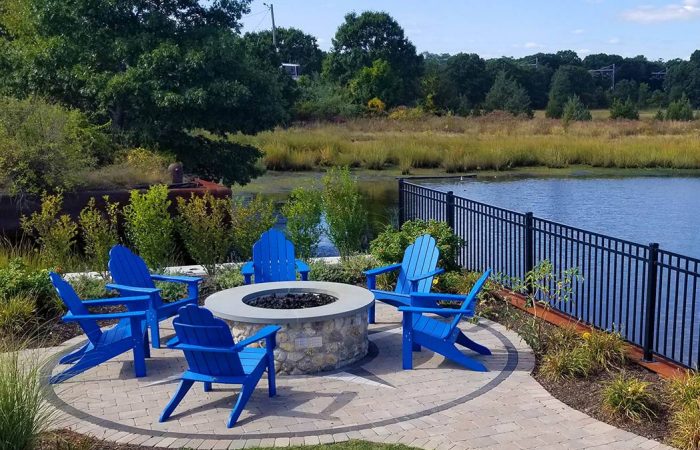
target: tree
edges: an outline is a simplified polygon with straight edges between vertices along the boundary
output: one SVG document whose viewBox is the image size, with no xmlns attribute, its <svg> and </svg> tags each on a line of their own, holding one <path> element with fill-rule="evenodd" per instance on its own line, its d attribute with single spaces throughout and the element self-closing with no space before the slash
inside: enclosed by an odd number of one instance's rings
<svg viewBox="0 0 700 450">
<path fill-rule="evenodd" d="M 611 106 L 610 111 L 610 119 L 618 119 L 639 120 L 639 113 L 637 109 L 636 104 L 628 97 L 624 102 L 618 99 L 614 99 Z"/>
<path fill-rule="evenodd" d="M 581 101 L 578 96 L 574 95 L 568 99 L 563 109 L 562 120 L 567 123 L 571 121 L 589 121 L 593 119 L 591 113 Z"/>
<path fill-rule="evenodd" d="M 487 94 L 484 103 L 484 109 L 487 111 L 501 110 L 509 112 L 516 116 L 524 115 L 531 118 L 533 114 L 530 104 L 530 100 L 524 88 L 518 84 L 515 80 L 506 76 L 505 72 L 501 72 L 496 78 L 493 85 Z"/>
<path fill-rule="evenodd" d="M 194 129 L 202 129 L 219 136 L 235 132 L 253 133 L 287 120 L 295 84 L 274 67 L 249 55 L 239 34 L 241 15 L 248 11 L 249 0 L 220 0 L 206 3 L 195 0 L 133 0 L 118 2 L 83 0 L 62 1 L 50 0 L 12 0 L 9 8 L 15 8 L 0 19 L 9 36 L 5 38 L 11 58 L 10 90 L 14 95 L 40 94 L 90 113 L 92 120 L 101 123 L 110 122 L 115 136 L 132 145 L 155 146 L 174 151 L 180 158 L 194 165 L 187 168 L 196 173 L 207 173 L 230 182 L 246 182 L 258 172 L 255 164 L 261 153 L 251 147 L 241 147 L 221 139 L 214 141 L 189 133 Z M 24 22 L 7 20 L 19 8 L 28 8 L 32 12 Z M 231 158 L 224 164 L 218 164 L 221 157 Z"/>
<path fill-rule="evenodd" d="M 512 58 L 503 57 L 486 61 L 487 72 L 493 81 L 501 71 L 505 71 L 507 76 L 514 78 L 517 82 L 525 88 L 534 108 L 544 108 L 547 103 L 549 86 L 553 71 L 548 65 L 540 64 L 536 67 L 531 64 L 532 59 L 520 60 L 516 60 Z"/>
<path fill-rule="evenodd" d="M 552 78 L 547 107 L 546 112 L 546 116 L 552 118 L 561 118 L 564 105 L 569 98 L 574 95 L 579 96 L 584 104 L 589 104 L 594 96 L 595 87 L 592 78 L 585 68 L 575 66 L 561 66 L 554 74 Z"/>
<path fill-rule="evenodd" d="M 273 45 L 271 30 L 267 30 L 245 34 L 244 39 L 246 46 L 250 53 L 261 59 L 269 61 L 272 66 L 279 67 L 281 63 L 292 63 L 300 65 L 301 73 L 309 75 L 321 72 L 323 53 L 319 48 L 315 37 L 295 28 L 276 28 L 277 50 Z"/>
<path fill-rule="evenodd" d="M 324 62 L 323 74 L 330 79 L 344 85 L 350 82 L 362 68 L 371 66 L 377 59 L 386 61 L 400 81 L 396 94 L 397 102 L 407 103 L 415 99 L 418 92 L 418 82 L 423 70 L 423 57 L 416 54 L 416 48 L 405 36 L 404 31 L 390 15 L 384 12 L 366 11 L 359 15 L 353 12 L 346 15 L 344 23 L 339 27 L 332 42 L 332 48 Z"/>
<path fill-rule="evenodd" d="M 358 103 L 365 105 L 370 99 L 377 98 L 381 99 L 385 103 L 391 105 L 396 105 L 399 101 L 399 91 L 401 83 L 400 79 L 394 72 L 387 61 L 378 58 L 370 67 L 364 67 L 359 70 L 354 78 L 350 80 L 349 87 L 350 92 L 354 100 Z"/>
<path fill-rule="evenodd" d="M 467 113 L 470 109 L 484 101 L 487 92 L 491 83 L 491 78 L 487 72 L 485 61 L 476 54 L 459 53 L 448 58 L 438 74 L 439 81 L 435 97 L 436 104 L 442 108 L 460 113 Z"/>
<path fill-rule="evenodd" d="M 677 60 L 668 62 L 667 74 L 664 81 L 664 88 L 668 95 L 670 101 L 680 100 L 683 95 L 687 97 L 693 107 L 700 107 L 700 51 L 694 52 L 689 61 Z"/>
<path fill-rule="evenodd" d="M 666 120 L 685 121 L 690 121 L 694 120 L 693 110 L 690 102 L 688 98 L 683 94 L 680 99 L 676 101 L 671 102 L 668 107 L 665 118 Z"/>
</svg>

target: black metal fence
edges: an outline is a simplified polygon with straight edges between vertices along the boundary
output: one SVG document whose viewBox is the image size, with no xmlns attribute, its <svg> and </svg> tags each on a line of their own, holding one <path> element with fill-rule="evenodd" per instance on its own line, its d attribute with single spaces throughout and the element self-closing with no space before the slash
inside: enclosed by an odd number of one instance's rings
<svg viewBox="0 0 700 450">
<path fill-rule="evenodd" d="M 644 245 L 535 217 L 532 213 L 521 213 L 474 201 L 399 179 L 399 223 L 414 219 L 446 221 L 465 242 L 458 256 L 458 264 L 469 270 L 481 271 L 488 268 L 507 277 L 523 278 L 540 260 L 550 260 L 558 277 L 568 268 L 577 268 L 582 277 L 573 285 L 573 300 L 555 305 L 560 311 L 586 323 L 602 329 L 619 331 L 626 340 L 643 348 L 646 359 L 650 360 L 654 354 L 668 358 L 684 366 L 697 369 L 700 358 L 700 307 L 696 308 L 697 298 L 700 293 L 700 260 L 663 250 L 655 243 Z"/>
</svg>

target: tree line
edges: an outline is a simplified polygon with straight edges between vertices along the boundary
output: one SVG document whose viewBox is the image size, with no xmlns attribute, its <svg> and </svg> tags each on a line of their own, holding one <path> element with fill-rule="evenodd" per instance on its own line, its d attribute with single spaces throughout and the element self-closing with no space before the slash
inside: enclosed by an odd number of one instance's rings
<svg viewBox="0 0 700 450">
<path fill-rule="evenodd" d="M 403 105 L 433 113 L 465 115 L 498 109 L 530 116 L 532 109 L 546 108 L 549 117 L 561 117 L 568 101 L 575 97 L 587 108 L 606 107 L 617 101 L 632 103 L 638 107 L 662 107 L 682 99 L 695 107 L 700 106 L 700 50 L 693 53 L 689 60 L 651 61 L 642 56 L 631 58 L 605 54 L 589 55 L 582 59 L 570 49 L 552 54 L 540 53 L 523 58 L 485 59 L 473 53 L 445 54 L 419 54 L 395 19 L 383 12 L 348 13 L 339 27 L 328 52 L 321 51 L 315 37 L 294 28 L 277 28 L 278 47 L 274 48 L 270 31 L 241 34 L 241 18 L 248 13 L 251 0 L 212 1 L 184 0 L 97 2 L 90 0 L 4 0 L 0 4 L 0 95 L 17 98 L 40 97 L 83 112 L 91 123 L 108 127 L 114 145 L 152 148 L 173 152 L 192 172 L 229 182 L 245 182 L 258 173 L 259 149 L 234 143 L 225 137 L 233 133 L 253 133 L 297 120 L 328 119 L 381 112 Z M 615 63 L 616 69 L 614 90 L 610 78 L 594 77 L 587 71 Z M 304 76 L 296 83 L 280 69 L 281 63 L 299 63 Z M 656 72 L 665 72 L 664 80 L 652 75 Z"/>
</svg>

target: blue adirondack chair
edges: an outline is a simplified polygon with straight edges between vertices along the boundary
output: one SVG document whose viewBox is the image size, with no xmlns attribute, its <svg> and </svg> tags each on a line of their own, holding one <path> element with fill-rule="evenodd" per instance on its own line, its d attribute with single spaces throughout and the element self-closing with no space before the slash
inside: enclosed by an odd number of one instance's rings
<svg viewBox="0 0 700 450">
<path fill-rule="evenodd" d="M 61 319 L 66 322 L 77 322 L 89 340 L 85 345 L 60 359 L 59 364 L 72 364 L 68 369 L 49 378 L 50 383 L 54 384 L 66 380 L 125 352 L 133 350 L 135 377 L 146 376 L 145 358 L 150 357 L 146 324 L 146 309 L 149 297 L 145 296 L 122 297 L 81 301 L 72 286 L 56 273 L 50 272 L 50 279 L 59 296 L 66 305 L 68 313 Z M 96 314 L 90 314 L 88 307 L 126 305 L 128 312 Z M 101 330 L 97 320 L 121 319 L 116 325 L 106 330 Z"/>
<path fill-rule="evenodd" d="M 244 276 L 245 284 L 251 284 L 253 275 L 256 284 L 258 283 L 296 280 L 296 271 L 300 273 L 302 280 L 308 280 L 309 266 L 302 261 L 295 258 L 294 244 L 287 240 L 284 234 L 274 229 L 270 229 L 262 234 L 260 238 L 253 246 L 252 251 L 253 255 L 252 260 L 243 265 L 241 272 Z"/>
<path fill-rule="evenodd" d="M 402 263 L 374 269 L 364 272 L 367 278 L 367 288 L 374 293 L 375 299 L 397 307 L 410 305 L 410 296 L 411 292 L 422 293 L 429 293 L 432 285 L 433 277 L 444 272 L 444 269 L 436 268 L 439 257 L 439 250 L 433 237 L 426 234 L 417 238 L 414 243 L 408 246 L 405 251 Z M 376 275 L 399 270 L 397 282 L 393 292 L 376 290 Z M 369 323 L 375 323 L 375 308 L 374 303 L 369 310 Z"/>
<path fill-rule="evenodd" d="M 411 300 L 412 306 L 401 306 L 398 311 L 403 312 L 403 368 L 407 370 L 412 369 L 412 351 L 420 351 L 423 346 L 459 364 L 468 369 L 476 371 L 487 371 L 486 367 L 478 361 L 462 353 L 456 346 L 457 344 L 472 350 L 481 355 L 491 355 L 490 350 L 468 338 L 458 327 L 459 323 L 463 317 L 473 317 L 477 297 L 492 271 L 488 270 L 481 275 L 467 296 L 436 293 L 411 293 Z M 437 301 L 454 301 L 462 303 L 461 307 L 454 309 L 438 307 Z M 423 314 L 434 314 L 453 317 L 450 321 L 446 322 L 429 317 Z"/>
<path fill-rule="evenodd" d="M 178 389 L 161 414 L 160 422 L 167 421 L 175 409 L 195 382 L 203 382 L 205 393 L 212 389 L 212 383 L 241 384 L 242 388 L 226 425 L 230 428 L 234 426 L 263 374 L 267 369 L 269 397 L 276 396 L 274 353 L 276 333 L 281 327 L 274 325 L 265 326 L 255 335 L 235 344 L 229 326 L 222 320 L 214 317 L 209 310 L 192 305 L 180 309 L 179 316 L 173 321 L 177 336 L 168 343 L 169 348 L 183 350 L 189 367 L 182 375 Z M 265 339 L 266 348 L 246 348 L 251 344 Z"/>
<path fill-rule="evenodd" d="M 198 285 L 202 279 L 198 277 L 159 275 L 151 274 L 143 260 L 125 247 L 120 245 L 115 245 L 110 251 L 109 269 L 114 283 L 106 285 L 108 288 L 118 290 L 121 294 L 134 295 L 148 295 L 150 299 L 147 314 L 147 322 L 151 332 L 151 339 L 153 348 L 160 348 L 159 322 L 177 314 L 178 309 L 189 304 L 197 305 L 199 296 Z M 188 297 L 167 304 L 163 302 L 160 295 L 161 290 L 156 288 L 154 281 L 159 281 L 181 283 L 186 284 L 188 289 Z"/>
</svg>

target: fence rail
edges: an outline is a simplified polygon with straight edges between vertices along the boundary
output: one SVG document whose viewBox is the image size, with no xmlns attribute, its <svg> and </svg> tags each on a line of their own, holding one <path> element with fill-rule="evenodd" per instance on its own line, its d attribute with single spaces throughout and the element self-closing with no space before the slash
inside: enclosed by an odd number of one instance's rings
<svg viewBox="0 0 700 450">
<path fill-rule="evenodd" d="M 561 312 L 598 328 L 619 331 L 626 340 L 643 348 L 645 359 L 650 360 L 657 354 L 686 367 L 697 369 L 700 358 L 700 308 L 696 305 L 700 292 L 700 260 L 660 249 L 657 243 L 644 245 L 536 217 L 531 213 L 521 213 L 456 196 L 451 192 L 444 192 L 400 179 L 399 184 L 399 223 L 414 219 L 446 221 L 466 243 L 458 254 L 458 263 L 466 269 L 480 271 L 489 268 L 507 277 L 523 278 L 537 263 L 546 259 L 552 263 L 558 276 L 569 268 L 577 268 L 582 276 L 573 286 L 573 301 L 552 305 Z"/>
</svg>

